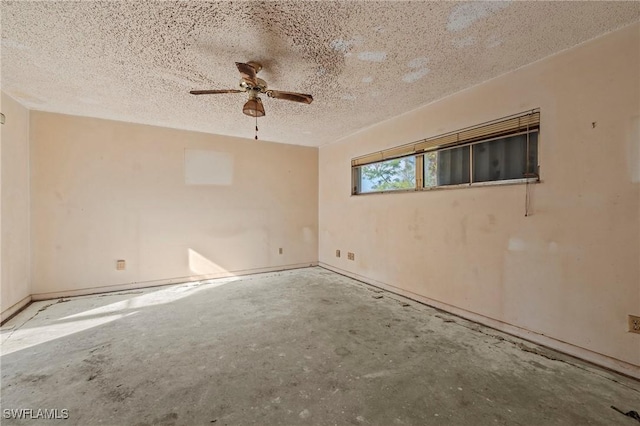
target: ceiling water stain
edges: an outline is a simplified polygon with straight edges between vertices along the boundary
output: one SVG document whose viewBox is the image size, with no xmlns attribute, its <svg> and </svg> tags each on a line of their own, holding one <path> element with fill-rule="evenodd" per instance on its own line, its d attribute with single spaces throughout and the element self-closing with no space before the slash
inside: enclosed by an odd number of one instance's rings
<svg viewBox="0 0 640 426">
<path fill-rule="evenodd" d="M 373 51 L 371 52 L 360 52 L 358 55 L 358 59 L 369 62 L 383 62 L 385 61 L 387 57 L 387 52 Z"/>
<path fill-rule="evenodd" d="M 473 45 L 477 42 L 476 41 L 475 37 L 471 36 L 469 36 L 459 39 L 454 39 L 452 40 L 452 44 L 457 48 L 461 48 L 468 47 Z"/>
<path fill-rule="evenodd" d="M 330 43 L 330 47 L 337 52 L 345 54 L 349 53 L 353 47 L 362 45 L 362 37 L 355 37 L 349 40 L 335 39 Z"/>
<path fill-rule="evenodd" d="M 425 67 L 409 73 L 405 74 L 402 79 L 405 83 L 411 83 L 415 82 L 419 80 L 425 76 L 430 72 L 430 69 Z"/>
<path fill-rule="evenodd" d="M 448 31 L 459 31 L 467 28 L 477 21 L 485 18 L 509 6 L 509 1 L 501 1 L 499 2 L 473 2 L 458 4 L 453 10 L 449 16 L 447 27 Z"/>
<path fill-rule="evenodd" d="M 411 68 L 420 68 L 425 66 L 428 62 L 428 58 L 424 57 L 419 57 L 411 60 L 407 65 Z"/>
</svg>

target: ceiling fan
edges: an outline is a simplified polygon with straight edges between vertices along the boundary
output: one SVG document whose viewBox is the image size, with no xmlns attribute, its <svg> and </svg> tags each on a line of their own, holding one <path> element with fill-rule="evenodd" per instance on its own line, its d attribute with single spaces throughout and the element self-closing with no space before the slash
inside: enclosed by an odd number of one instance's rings
<svg viewBox="0 0 640 426">
<path fill-rule="evenodd" d="M 239 82 L 240 89 L 204 90 L 193 90 L 189 92 L 194 95 L 211 94 L 240 93 L 244 92 L 248 93 L 249 100 L 243 105 L 243 113 L 252 117 L 261 117 L 265 115 L 265 111 L 259 94 L 265 94 L 270 98 L 281 99 L 308 104 L 313 101 L 313 95 L 267 89 L 267 84 L 264 80 L 257 78 L 257 74 L 262 68 L 262 64 L 251 61 L 246 63 L 235 62 L 241 75 L 240 84 Z"/>
</svg>

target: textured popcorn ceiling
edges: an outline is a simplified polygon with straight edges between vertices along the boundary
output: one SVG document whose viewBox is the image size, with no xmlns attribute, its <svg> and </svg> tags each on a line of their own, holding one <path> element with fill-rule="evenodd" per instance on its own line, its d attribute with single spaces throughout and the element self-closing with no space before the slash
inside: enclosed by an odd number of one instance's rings
<svg viewBox="0 0 640 426">
<path fill-rule="evenodd" d="M 1 1 L 1 86 L 5 92 L 31 109 L 97 117 L 252 138 L 254 120 L 241 113 L 246 94 L 195 96 L 188 94 L 190 89 L 236 88 L 240 77 L 233 62 L 260 61 L 265 67 L 259 75 L 273 89 L 311 93 L 315 99 L 311 106 L 263 97 L 267 116 L 259 119 L 260 139 L 320 147 L 372 124 L 410 110 L 640 19 L 640 2 L 302 2 L 153 2 L 149 1 L 17 2 Z"/>
</svg>

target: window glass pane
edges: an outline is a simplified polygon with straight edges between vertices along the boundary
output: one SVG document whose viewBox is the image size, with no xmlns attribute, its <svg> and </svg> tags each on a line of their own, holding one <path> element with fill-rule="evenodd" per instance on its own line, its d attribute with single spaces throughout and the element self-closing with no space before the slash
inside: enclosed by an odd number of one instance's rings
<svg viewBox="0 0 640 426">
<path fill-rule="evenodd" d="M 528 173 L 538 174 L 538 132 L 533 132 L 529 134 L 529 160 L 527 172 Z"/>
<path fill-rule="evenodd" d="M 477 144 L 473 146 L 473 182 L 493 181 L 524 178 L 527 172 L 535 172 L 537 164 L 537 132 L 533 132 L 529 134 L 529 167 L 527 171 L 527 134 L 508 137 Z"/>
<path fill-rule="evenodd" d="M 438 166 L 437 158 L 438 154 L 435 150 L 424 154 L 424 187 L 433 187 L 437 186 L 438 182 L 437 180 Z"/>
<path fill-rule="evenodd" d="M 411 156 L 372 164 L 365 165 L 360 168 L 360 185 L 359 192 L 362 193 L 378 191 L 399 190 L 406 189 L 414 189 L 416 185 L 415 178 L 415 156 Z"/>
<path fill-rule="evenodd" d="M 437 185 L 441 186 L 468 183 L 470 182 L 470 172 L 469 168 L 470 154 L 470 146 L 464 146 L 462 147 L 444 150 L 437 152 Z"/>
</svg>

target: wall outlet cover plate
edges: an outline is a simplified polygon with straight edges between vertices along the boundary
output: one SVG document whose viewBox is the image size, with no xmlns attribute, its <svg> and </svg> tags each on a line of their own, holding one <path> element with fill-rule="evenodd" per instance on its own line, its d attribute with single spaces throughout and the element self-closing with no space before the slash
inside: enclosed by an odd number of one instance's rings
<svg viewBox="0 0 640 426">
<path fill-rule="evenodd" d="M 628 317 L 629 325 L 629 332 L 636 333 L 640 334 L 640 316 L 629 315 Z"/>
</svg>

